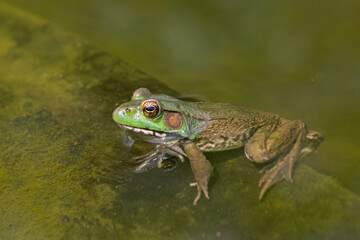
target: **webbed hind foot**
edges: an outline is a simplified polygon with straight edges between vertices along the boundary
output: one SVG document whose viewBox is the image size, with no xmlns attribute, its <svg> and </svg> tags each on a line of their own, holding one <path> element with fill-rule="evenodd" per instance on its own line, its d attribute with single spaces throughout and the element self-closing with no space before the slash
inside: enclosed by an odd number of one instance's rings
<svg viewBox="0 0 360 240">
<path fill-rule="evenodd" d="M 306 129 L 302 129 L 299 134 L 294 145 L 288 154 L 283 157 L 278 163 L 265 173 L 259 182 L 258 186 L 262 188 L 259 195 L 259 200 L 261 200 L 268 189 L 275 184 L 283 179 L 285 179 L 292 183 L 293 181 L 292 176 L 292 172 L 294 164 L 301 156 L 302 146 L 306 132 Z"/>
<path fill-rule="evenodd" d="M 275 184 L 283 179 L 285 179 L 290 182 L 293 182 L 292 175 L 292 166 L 294 161 L 296 160 L 292 160 L 285 157 L 263 175 L 259 182 L 258 187 L 262 187 L 262 188 L 259 195 L 259 200 L 261 200 L 268 189 Z"/>
</svg>

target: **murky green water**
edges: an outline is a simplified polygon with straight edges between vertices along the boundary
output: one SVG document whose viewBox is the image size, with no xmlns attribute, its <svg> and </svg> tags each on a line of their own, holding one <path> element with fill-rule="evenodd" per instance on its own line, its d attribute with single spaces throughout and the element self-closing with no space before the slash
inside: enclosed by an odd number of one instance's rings
<svg viewBox="0 0 360 240">
<path fill-rule="evenodd" d="M 359 202 L 359 161 L 360 129 L 357 125 L 360 119 L 359 57 L 360 4 L 356 1 L 314 3 L 310 1 L 245 4 L 231 1 L 212 1 L 202 4 L 161 1 L 146 3 L 139 1 L 67 1 L 15 1 L 18 7 L 37 14 L 74 33 L 78 38 L 67 35 L 31 15 L 0 4 L 0 128 L 1 132 L 0 153 L 0 239 L 37 239 L 46 238 L 69 239 L 109 238 L 132 239 L 170 238 L 177 239 L 289 239 L 318 238 L 353 239 L 360 235 Z M 83 43 L 81 38 L 131 62 L 167 83 L 169 87 L 183 94 L 199 94 L 211 100 L 232 102 L 278 113 L 289 118 L 302 118 L 310 127 L 325 133 L 326 139 L 317 152 L 298 163 L 295 172 L 295 184 L 281 183 L 273 188 L 262 202 L 257 201 L 259 175 L 256 166 L 249 162 L 240 150 L 207 154 L 216 170 L 210 184 L 211 201 L 201 200 L 195 209 L 191 204 L 196 190 L 187 186 L 193 179 L 189 164 L 181 164 L 172 172 L 155 170 L 145 174 L 133 174 L 127 162 L 129 150 L 122 144 L 120 130 L 111 119 L 111 112 L 117 104 L 128 100 L 134 89 L 144 86 L 154 91 L 178 95 L 166 86 L 107 53 Z"/>
</svg>

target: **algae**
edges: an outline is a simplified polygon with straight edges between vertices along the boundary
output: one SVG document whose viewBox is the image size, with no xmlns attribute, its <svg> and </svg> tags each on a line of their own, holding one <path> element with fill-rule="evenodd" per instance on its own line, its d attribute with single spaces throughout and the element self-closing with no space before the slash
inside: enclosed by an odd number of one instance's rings
<svg viewBox="0 0 360 240">
<path fill-rule="evenodd" d="M 296 165 L 293 184 L 282 182 L 271 189 L 262 202 L 257 199 L 259 190 L 256 186 L 260 177 L 257 166 L 245 159 L 242 149 L 206 155 L 216 168 L 210 184 L 210 202 L 202 198 L 195 208 L 192 203 L 196 190 L 189 187 L 188 183 L 194 181 L 189 164 L 181 164 L 173 171 L 167 172 L 157 169 L 144 174 L 134 174 L 128 163 L 129 150 L 122 144 L 121 131 L 111 119 L 112 110 L 119 104 L 129 99 L 134 89 L 141 87 L 172 95 L 176 93 L 158 81 L 118 58 L 87 44 L 75 37 L 64 33 L 45 21 L 29 14 L 0 3 L 0 41 L 0 129 L 1 133 L 0 152 L 0 239 L 248 239 L 354 239 L 360 235 L 360 198 L 344 188 L 333 178 L 319 174 L 301 162 Z M 317 155 L 310 155 L 311 160 Z"/>
</svg>

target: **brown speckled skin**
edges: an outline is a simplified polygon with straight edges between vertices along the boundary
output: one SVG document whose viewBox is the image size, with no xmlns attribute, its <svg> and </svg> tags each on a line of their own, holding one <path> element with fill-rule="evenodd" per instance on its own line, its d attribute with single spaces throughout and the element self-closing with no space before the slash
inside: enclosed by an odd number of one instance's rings
<svg viewBox="0 0 360 240">
<path fill-rule="evenodd" d="M 242 147 L 257 129 L 265 125 L 276 125 L 279 121 L 280 117 L 278 115 L 250 108 L 224 103 L 201 103 L 200 106 L 203 111 L 209 112 L 211 123 L 205 130 L 204 129 L 198 137 L 197 146 L 203 151 L 219 151 L 232 149 Z"/>
<path fill-rule="evenodd" d="M 185 146 L 191 146 L 193 149 L 198 148 L 195 153 L 189 154 L 189 150 L 185 152 L 190 160 L 191 165 L 198 187 L 198 194 L 194 202 L 194 206 L 200 197 L 202 191 L 208 199 L 207 183 L 212 169 L 209 167 L 209 163 L 200 151 L 219 151 L 237 148 L 245 146 L 244 150 L 246 155 L 249 160 L 259 163 L 263 163 L 270 160 L 277 159 L 276 165 L 266 172 L 259 182 L 259 186 L 263 186 L 258 199 L 262 199 L 266 191 L 273 185 L 283 179 L 292 182 L 292 171 L 295 161 L 314 150 L 322 142 L 323 138 L 321 133 L 308 129 L 303 121 L 299 120 L 289 120 L 282 118 L 278 115 L 246 107 L 238 106 L 225 103 L 194 103 L 203 111 L 208 113 L 211 120 L 207 127 L 193 140 L 197 146 L 192 145 L 185 141 Z"/>
</svg>

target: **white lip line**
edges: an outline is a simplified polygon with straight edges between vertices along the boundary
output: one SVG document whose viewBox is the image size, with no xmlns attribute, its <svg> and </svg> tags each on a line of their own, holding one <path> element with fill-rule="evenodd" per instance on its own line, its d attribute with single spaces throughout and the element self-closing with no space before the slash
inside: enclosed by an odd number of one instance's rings
<svg viewBox="0 0 360 240">
<path fill-rule="evenodd" d="M 137 133 L 142 133 L 142 134 L 154 136 L 159 137 L 161 138 L 166 137 L 166 133 L 160 133 L 155 131 L 149 130 L 138 128 L 128 126 L 119 124 L 120 127 L 133 131 Z"/>
</svg>

